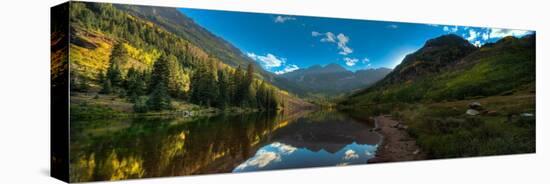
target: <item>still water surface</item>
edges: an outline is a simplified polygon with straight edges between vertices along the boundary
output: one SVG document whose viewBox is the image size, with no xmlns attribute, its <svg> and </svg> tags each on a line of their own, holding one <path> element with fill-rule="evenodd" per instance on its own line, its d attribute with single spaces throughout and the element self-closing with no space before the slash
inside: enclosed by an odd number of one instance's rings
<svg viewBox="0 0 550 184">
<path fill-rule="evenodd" d="M 374 127 L 373 123 L 352 118 L 345 114 L 333 111 L 323 111 L 309 112 L 305 111 L 288 115 L 261 113 L 231 116 L 223 115 L 207 118 L 192 119 L 176 117 L 166 118 L 136 118 L 97 120 L 73 120 L 71 124 L 71 176 L 73 181 L 113 180 L 136 178 L 189 175 L 211 173 L 238 172 L 293 168 L 363 164 L 374 155 L 381 138 L 380 134 L 368 130 Z"/>
</svg>

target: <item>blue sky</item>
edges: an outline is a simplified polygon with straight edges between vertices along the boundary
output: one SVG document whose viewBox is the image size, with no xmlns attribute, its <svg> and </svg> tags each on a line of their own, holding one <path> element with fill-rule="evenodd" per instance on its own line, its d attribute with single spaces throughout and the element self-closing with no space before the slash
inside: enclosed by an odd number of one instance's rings
<svg viewBox="0 0 550 184">
<path fill-rule="evenodd" d="M 472 43 L 479 46 L 489 42 L 493 42 L 505 36 L 522 36 L 530 33 L 530 31 L 503 29 L 442 25 L 419 24 L 375 21 L 297 16 L 221 11 L 190 9 L 184 8 L 180 11 L 211 32 L 233 44 L 249 57 L 256 61 L 266 70 L 278 74 L 292 71 L 301 68 L 306 68 L 316 64 L 325 65 L 331 63 L 337 63 L 352 71 L 361 69 L 382 67 L 393 68 L 400 63 L 404 56 L 420 48 L 428 39 L 447 34 L 453 33 L 463 37 Z"/>
</svg>

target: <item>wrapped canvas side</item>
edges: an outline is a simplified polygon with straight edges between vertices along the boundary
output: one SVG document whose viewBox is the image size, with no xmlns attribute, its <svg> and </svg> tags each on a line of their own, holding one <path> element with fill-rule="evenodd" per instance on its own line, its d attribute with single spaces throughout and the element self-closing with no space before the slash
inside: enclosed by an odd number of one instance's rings
<svg viewBox="0 0 550 184">
<path fill-rule="evenodd" d="M 51 8 L 51 85 L 51 136 L 51 176 L 58 179 L 69 182 L 69 76 L 68 51 L 69 33 L 69 1 Z"/>
</svg>

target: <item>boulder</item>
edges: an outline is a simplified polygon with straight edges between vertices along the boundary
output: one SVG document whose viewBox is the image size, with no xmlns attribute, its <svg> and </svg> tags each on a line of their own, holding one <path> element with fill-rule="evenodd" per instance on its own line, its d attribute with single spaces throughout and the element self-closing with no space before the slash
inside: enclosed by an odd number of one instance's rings
<svg viewBox="0 0 550 184">
<path fill-rule="evenodd" d="M 397 128 L 401 125 L 398 121 L 398 123 L 391 125 L 392 128 Z"/>
<path fill-rule="evenodd" d="M 468 109 L 466 112 L 467 116 L 468 115 L 474 116 L 479 115 L 479 111 L 478 111 L 474 109 Z"/>
<path fill-rule="evenodd" d="M 480 103 L 478 102 L 472 102 L 469 104 L 469 108 L 471 109 L 478 110 L 482 109 L 482 107 Z"/>
</svg>

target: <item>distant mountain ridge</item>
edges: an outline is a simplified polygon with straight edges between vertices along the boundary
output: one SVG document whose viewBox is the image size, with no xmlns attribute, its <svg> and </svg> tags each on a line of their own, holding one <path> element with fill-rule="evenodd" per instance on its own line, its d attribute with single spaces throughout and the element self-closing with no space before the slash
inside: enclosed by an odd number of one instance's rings
<svg viewBox="0 0 550 184">
<path fill-rule="evenodd" d="M 351 91 L 369 86 L 381 79 L 392 70 L 387 68 L 367 69 L 358 70 L 355 72 L 350 71 L 335 63 L 331 63 L 324 66 L 318 65 L 314 65 L 310 67 L 289 72 L 278 76 L 303 88 L 301 90 L 307 93 L 334 94 Z"/>
</svg>

